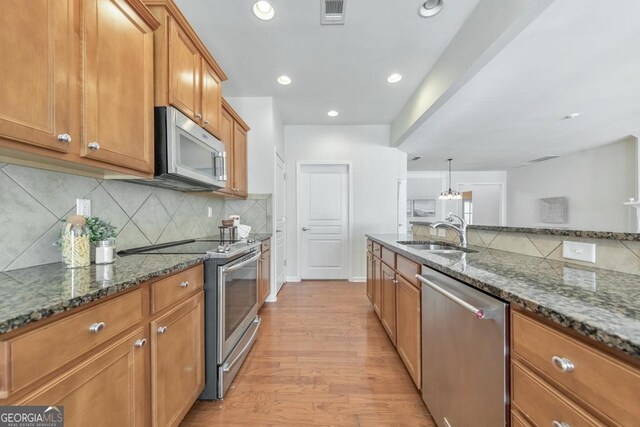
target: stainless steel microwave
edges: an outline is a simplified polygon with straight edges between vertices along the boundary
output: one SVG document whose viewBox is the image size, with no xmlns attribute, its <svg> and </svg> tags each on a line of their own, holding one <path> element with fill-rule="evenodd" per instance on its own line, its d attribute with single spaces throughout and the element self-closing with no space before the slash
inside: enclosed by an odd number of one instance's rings
<svg viewBox="0 0 640 427">
<path fill-rule="evenodd" d="M 226 156 L 223 143 L 198 125 L 174 107 L 155 107 L 155 168 L 154 179 L 136 182 L 154 186 L 189 192 L 202 191 L 213 191 L 223 187 L 227 179 L 226 168 Z"/>
</svg>

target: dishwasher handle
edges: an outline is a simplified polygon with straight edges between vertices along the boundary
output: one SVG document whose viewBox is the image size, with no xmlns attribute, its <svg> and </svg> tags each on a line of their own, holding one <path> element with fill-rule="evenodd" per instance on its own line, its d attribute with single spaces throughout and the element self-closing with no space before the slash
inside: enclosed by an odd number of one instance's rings
<svg viewBox="0 0 640 427">
<path fill-rule="evenodd" d="M 444 289 L 426 278 L 416 273 L 416 278 L 421 282 L 459 305 L 469 311 L 473 313 L 475 317 L 481 320 L 493 318 L 492 313 L 493 312 L 480 309 L 472 305 L 460 298 Z"/>
</svg>

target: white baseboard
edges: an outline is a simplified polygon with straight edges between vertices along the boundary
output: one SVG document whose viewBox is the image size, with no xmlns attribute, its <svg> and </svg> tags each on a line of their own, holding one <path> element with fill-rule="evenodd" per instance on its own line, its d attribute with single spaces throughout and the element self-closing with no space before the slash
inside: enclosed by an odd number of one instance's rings
<svg viewBox="0 0 640 427">
<path fill-rule="evenodd" d="M 277 295 L 269 294 L 265 300 L 265 302 L 276 302 L 277 300 Z"/>
<path fill-rule="evenodd" d="M 301 282 L 301 278 L 299 277 L 294 277 L 288 276 L 287 275 L 286 282 Z"/>
<path fill-rule="evenodd" d="M 360 283 L 366 282 L 366 277 L 353 277 L 349 279 L 349 282 Z"/>
</svg>

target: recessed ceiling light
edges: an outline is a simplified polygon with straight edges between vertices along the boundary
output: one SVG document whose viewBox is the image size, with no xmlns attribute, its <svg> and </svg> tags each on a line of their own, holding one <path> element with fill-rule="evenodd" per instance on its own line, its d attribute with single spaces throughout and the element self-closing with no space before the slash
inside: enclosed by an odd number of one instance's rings
<svg viewBox="0 0 640 427">
<path fill-rule="evenodd" d="M 575 113 L 571 113 L 563 117 L 563 119 L 573 119 L 578 117 L 582 114 L 577 112 Z"/>
<path fill-rule="evenodd" d="M 273 19 L 275 12 L 273 7 L 268 1 L 264 0 L 260 0 L 255 2 L 252 9 L 255 16 L 260 19 L 266 21 Z"/>
<path fill-rule="evenodd" d="M 291 78 L 285 75 L 284 75 L 277 77 L 277 82 L 282 85 L 287 85 L 291 84 L 292 81 Z"/>
<path fill-rule="evenodd" d="M 387 82 L 391 83 L 395 83 L 399 82 L 402 78 L 402 77 L 403 76 L 398 73 L 394 73 L 390 75 L 389 75 L 387 79 Z"/>
<path fill-rule="evenodd" d="M 332 110 L 327 113 L 327 115 L 330 117 L 334 117 L 338 116 L 339 113 L 337 111 L 333 110 Z"/>
<path fill-rule="evenodd" d="M 433 17 L 442 10 L 443 6 L 443 0 L 428 0 L 423 3 L 419 6 L 418 12 L 421 17 L 426 18 Z"/>
</svg>

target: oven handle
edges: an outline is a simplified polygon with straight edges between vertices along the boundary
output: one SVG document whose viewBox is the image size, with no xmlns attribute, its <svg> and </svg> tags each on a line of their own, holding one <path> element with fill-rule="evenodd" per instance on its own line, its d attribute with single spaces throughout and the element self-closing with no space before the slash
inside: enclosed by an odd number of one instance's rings
<svg viewBox="0 0 640 427">
<path fill-rule="evenodd" d="M 256 327 L 251 337 L 247 342 L 244 348 L 238 354 L 234 360 L 228 363 L 223 366 L 223 370 L 225 373 L 230 371 L 238 360 L 245 354 L 249 347 L 251 347 L 259 330 L 259 327 L 261 323 L 261 317 L 256 317 L 252 323 L 257 323 Z"/>
<path fill-rule="evenodd" d="M 221 269 L 223 274 L 229 273 L 234 271 L 252 262 L 253 262 L 257 261 L 260 256 L 260 252 L 257 253 L 252 257 L 244 261 L 237 264 L 233 264 L 229 266 L 223 266 Z"/>
</svg>

